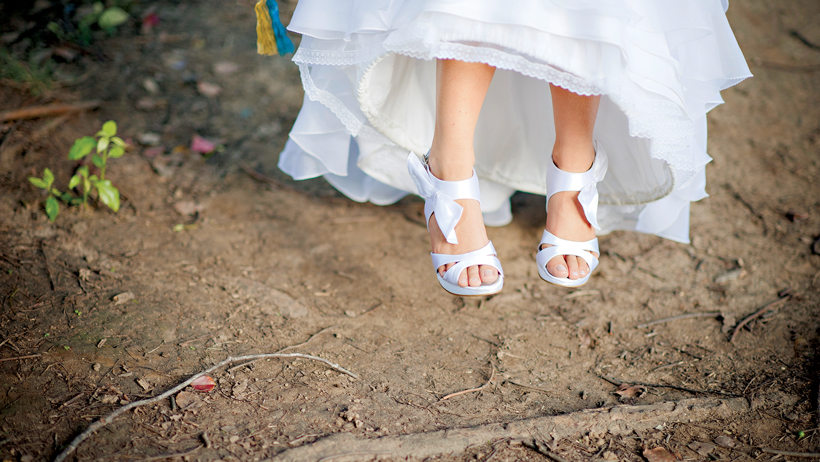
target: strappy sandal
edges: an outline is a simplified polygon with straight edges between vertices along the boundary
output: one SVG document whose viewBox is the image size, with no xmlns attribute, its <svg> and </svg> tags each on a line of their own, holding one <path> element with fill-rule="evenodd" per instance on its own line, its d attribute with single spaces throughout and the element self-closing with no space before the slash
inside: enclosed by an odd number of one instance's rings
<svg viewBox="0 0 820 462">
<path fill-rule="evenodd" d="M 565 240 L 554 235 L 545 229 L 538 247 L 536 258 L 540 277 L 547 282 L 565 287 L 577 287 L 586 283 L 600 261 L 591 252 L 600 254 L 597 238 L 582 242 Z M 597 230 L 601 230 L 597 220 L 598 198 L 597 183 L 603 179 L 606 173 L 608 165 L 607 157 L 603 147 L 596 142 L 595 151 L 595 158 L 592 166 L 588 171 L 581 173 L 570 173 L 559 169 L 553 162 L 549 163 L 547 174 L 547 205 L 551 196 L 562 191 L 579 191 L 578 199 L 583 209 L 586 220 Z M 564 255 L 572 255 L 582 258 L 588 265 L 590 269 L 586 276 L 578 279 L 560 278 L 553 275 L 548 271 L 546 265 L 552 258 Z M 542 248 L 545 243 L 551 247 Z"/>
<path fill-rule="evenodd" d="M 461 217 L 463 209 L 455 200 L 469 199 L 480 201 L 478 178 L 474 170 L 471 178 L 460 181 L 444 181 L 437 178 L 431 173 L 427 161 L 429 153 L 425 155 L 423 164 L 416 154 L 411 152 L 408 158 L 408 168 L 420 196 L 425 199 L 424 212 L 429 231 L 430 216 L 435 212 L 437 223 L 448 243 L 458 244 L 455 227 Z M 478 250 L 462 254 L 452 255 L 431 253 L 434 268 L 440 285 L 449 293 L 460 296 L 487 296 L 500 292 L 503 286 L 503 270 L 491 241 L 485 246 Z M 490 265 L 498 271 L 499 277 L 494 283 L 473 287 L 462 287 L 458 285 L 458 278 L 462 271 L 474 265 Z M 438 272 L 438 268 L 449 263 L 456 263 L 442 275 Z"/>
</svg>

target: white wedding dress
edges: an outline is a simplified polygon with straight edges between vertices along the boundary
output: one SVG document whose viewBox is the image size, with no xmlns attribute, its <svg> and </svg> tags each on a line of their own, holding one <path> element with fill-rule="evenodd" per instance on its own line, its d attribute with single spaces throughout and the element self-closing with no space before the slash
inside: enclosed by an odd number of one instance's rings
<svg viewBox="0 0 820 462">
<path fill-rule="evenodd" d="M 451 59 L 487 63 L 497 68 L 481 112 L 475 137 L 476 171 L 480 179 L 482 207 L 487 225 L 504 225 L 511 219 L 509 198 L 516 190 L 545 195 L 545 178 L 555 136 L 549 82 L 582 95 L 602 95 L 594 136 L 609 154 L 609 171 L 600 185 L 599 235 L 617 229 L 637 230 L 688 243 L 690 202 L 705 197 L 706 113 L 722 102 L 720 91 L 751 76 L 725 16 L 726 0 L 653 1 L 649 0 L 300 0 L 288 29 L 304 36 L 293 60 L 299 65 L 305 92 L 304 104 L 278 162 L 281 169 L 297 180 L 321 176 L 352 200 L 388 204 L 416 191 L 405 164 L 409 150 L 422 155 L 432 144 L 435 110 L 435 59 Z"/>
</svg>

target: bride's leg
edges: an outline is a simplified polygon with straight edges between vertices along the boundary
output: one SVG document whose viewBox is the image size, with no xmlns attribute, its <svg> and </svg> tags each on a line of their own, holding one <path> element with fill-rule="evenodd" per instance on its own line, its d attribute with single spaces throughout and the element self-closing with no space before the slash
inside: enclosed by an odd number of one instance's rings
<svg viewBox="0 0 820 462">
<path fill-rule="evenodd" d="M 562 88 L 551 85 L 551 92 L 554 114 L 556 137 L 552 158 L 558 168 L 566 172 L 579 173 L 588 171 L 594 160 L 594 152 L 592 134 L 601 96 L 584 96 L 576 94 Z M 577 199 L 579 192 L 558 192 L 549 199 L 546 229 L 560 238 L 575 241 L 585 241 L 595 238 L 595 230 L 586 219 L 582 208 Z M 589 271 L 589 267 L 583 259 L 573 256 L 556 256 L 548 262 L 547 269 L 553 276 L 577 279 L 585 276 Z"/>
<path fill-rule="evenodd" d="M 475 160 L 473 145 L 474 132 L 482 104 L 495 71 L 494 67 L 481 63 L 470 63 L 454 60 L 438 60 L 437 64 L 436 97 L 436 117 L 435 130 L 429 160 L 431 172 L 439 179 L 447 181 L 458 181 L 470 178 Z M 464 209 L 461 219 L 455 228 L 459 244 L 449 244 L 435 222 L 435 215 L 430 219 L 430 234 L 433 252 L 445 254 L 458 254 L 476 250 L 487 244 L 488 240 L 478 202 L 471 200 L 458 200 Z M 498 272 L 490 266 L 471 266 L 459 276 L 459 285 L 476 287 L 483 283 L 491 283 L 497 280 Z M 440 274 L 450 266 L 440 268 Z"/>
</svg>

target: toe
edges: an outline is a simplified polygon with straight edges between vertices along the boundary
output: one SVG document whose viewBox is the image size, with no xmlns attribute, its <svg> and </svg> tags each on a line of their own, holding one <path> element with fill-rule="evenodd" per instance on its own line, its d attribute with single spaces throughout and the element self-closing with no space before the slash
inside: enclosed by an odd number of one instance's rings
<svg viewBox="0 0 820 462">
<path fill-rule="evenodd" d="M 569 279 L 574 280 L 578 279 L 582 276 L 580 276 L 578 261 L 577 257 L 569 254 L 566 258 L 569 274 Z"/>
<path fill-rule="evenodd" d="M 478 267 L 481 278 L 482 283 L 487 284 L 491 284 L 497 281 L 498 277 L 498 273 L 496 269 L 491 266 L 487 265 L 482 265 Z"/>
<path fill-rule="evenodd" d="M 589 267 L 585 260 L 581 258 L 577 258 L 577 259 L 579 270 L 580 277 L 585 277 L 589 272 Z"/>
<path fill-rule="evenodd" d="M 556 277 L 562 278 L 566 278 L 568 275 L 568 270 L 567 265 L 565 259 L 561 256 L 556 256 L 549 261 L 547 265 L 547 269 L 549 273 Z"/>
<path fill-rule="evenodd" d="M 470 266 L 466 271 L 469 281 L 469 287 L 477 287 L 481 285 L 481 280 L 479 272 L 479 266 Z"/>
</svg>

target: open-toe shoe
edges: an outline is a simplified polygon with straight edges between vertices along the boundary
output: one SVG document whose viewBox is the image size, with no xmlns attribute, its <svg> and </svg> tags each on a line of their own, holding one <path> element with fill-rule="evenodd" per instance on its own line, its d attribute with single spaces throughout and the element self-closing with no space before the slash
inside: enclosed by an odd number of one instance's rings
<svg viewBox="0 0 820 462">
<path fill-rule="evenodd" d="M 431 215 L 435 213 L 437 225 L 449 244 L 458 244 L 455 228 L 461 217 L 464 208 L 454 201 L 466 199 L 480 201 L 480 196 L 478 180 L 474 170 L 471 178 L 460 181 L 444 181 L 437 178 L 431 173 L 425 157 L 423 163 L 416 154 L 411 152 L 408 158 L 408 169 L 421 197 L 425 199 L 424 211 L 428 230 Z M 504 277 L 502 267 L 492 243 L 488 242 L 483 248 L 466 253 L 454 255 L 431 253 L 434 268 L 440 285 L 449 293 L 461 296 L 484 296 L 496 294 L 502 290 Z M 458 285 L 459 274 L 469 267 L 478 265 L 488 265 L 498 270 L 498 278 L 495 282 L 474 287 L 462 287 Z M 455 262 L 443 275 L 438 272 L 439 267 Z"/>
<path fill-rule="evenodd" d="M 536 259 L 539 275 L 545 281 L 564 287 L 577 287 L 586 283 L 597 266 L 599 261 L 591 252 L 600 254 L 597 238 L 582 242 L 567 240 L 556 236 L 545 229 L 538 247 Z M 583 209 L 586 220 L 596 231 L 600 229 L 597 219 L 598 199 L 597 183 L 604 178 L 608 164 L 607 157 L 602 146 L 596 142 L 595 151 L 595 158 L 591 167 L 588 171 L 581 173 L 572 173 L 561 170 L 551 160 L 547 172 L 547 205 L 551 196 L 559 192 L 568 191 L 579 191 L 578 199 Z M 574 255 L 584 260 L 589 267 L 589 271 L 584 277 L 577 279 L 562 278 L 552 275 L 547 269 L 547 263 L 555 256 Z M 546 244 L 550 247 L 542 248 Z"/>
</svg>

